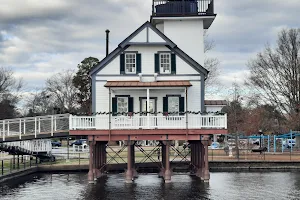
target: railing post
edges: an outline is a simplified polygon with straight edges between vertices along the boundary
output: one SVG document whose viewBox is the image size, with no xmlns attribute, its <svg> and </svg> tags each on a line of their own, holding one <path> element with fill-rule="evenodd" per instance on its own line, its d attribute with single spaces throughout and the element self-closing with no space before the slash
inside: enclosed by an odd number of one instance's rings
<svg viewBox="0 0 300 200">
<path fill-rule="evenodd" d="M 147 126 L 149 130 L 150 128 L 150 111 L 149 113 L 150 107 L 150 93 L 149 95 L 150 91 L 148 87 L 147 89 L 147 104 L 146 102 L 147 106 Z"/>
<path fill-rule="evenodd" d="M 3 141 L 5 141 L 5 120 L 3 120 Z"/>
<path fill-rule="evenodd" d="M 226 112 L 224 116 L 225 118 L 225 129 L 227 129 L 227 114 Z"/>
<path fill-rule="evenodd" d="M 19 155 L 17 155 L 17 167 L 18 171 L 20 168 L 20 164 Z"/>
<path fill-rule="evenodd" d="M 34 126 L 35 134 L 35 139 L 37 136 L 37 118 L 35 116 L 35 128 Z"/>
<path fill-rule="evenodd" d="M 20 118 L 19 123 L 19 139 L 21 139 L 22 129 L 22 120 Z"/>
<path fill-rule="evenodd" d="M 51 117 L 51 136 L 53 136 L 53 114 Z"/>
<path fill-rule="evenodd" d="M 24 127 L 23 125 L 24 131 L 23 129 L 24 132 L 24 136 L 26 133 L 26 120 L 24 118 Z"/>
<path fill-rule="evenodd" d="M 57 131 L 56 120 L 56 116 L 54 116 L 54 131 Z"/>
<path fill-rule="evenodd" d="M 72 130 L 72 115 L 70 113 L 69 118 L 69 130 Z"/>
<path fill-rule="evenodd" d="M 41 126 L 40 118 L 38 120 L 38 133 L 41 133 L 41 127 L 40 124 Z"/>
<path fill-rule="evenodd" d="M 4 175 L 4 160 L 2 160 L 1 163 L 2 164 L 1 169 L 1 174 Z"/>
<path fill-rule="evenodd" d="M 12 171 L 13 167 L 12 163 L 12 159 L 10 159 L 10 174 Z"/>
</svg>

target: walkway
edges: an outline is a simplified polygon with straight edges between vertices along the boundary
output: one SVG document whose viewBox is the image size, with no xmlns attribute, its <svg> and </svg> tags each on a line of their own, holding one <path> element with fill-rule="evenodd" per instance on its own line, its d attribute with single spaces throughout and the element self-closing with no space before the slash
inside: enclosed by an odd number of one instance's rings
<svg viewBox="0 0 300 200">
<path fill-rule="evenodd" d="M 32 117 L 12 119 L 0 120 L 0 142 L 7 142 L 24 140 L 41 139 L 56 137 L 65 137 L 69 135 L 69 114 L 63 114 L 59 115 L 41 116 L 36 117 Z"/>
</svg>

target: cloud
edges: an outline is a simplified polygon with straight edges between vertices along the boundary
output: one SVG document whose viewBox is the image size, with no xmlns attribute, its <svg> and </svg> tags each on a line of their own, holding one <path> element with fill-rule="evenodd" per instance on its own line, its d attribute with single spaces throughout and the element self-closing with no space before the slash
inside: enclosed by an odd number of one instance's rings
<svg viewBox="0 0 300 200">
<path fill-rule="evenodd" d="M 110 52 L 114 49 L 118 44 L 143 23 L 150 19 L 152 0 L 139 1 L 135 0 L 88 0 L 84 1 L 76 0 L 51 0 L 46 1 L 34 0 L 21 1 L 17 0 L 11 0 L 1 4 L 0 11 L 0 65 L 12 67 L 16 72 L 16 76 L 24 78 L 29 90 L 37 85 L 42 86 L 47 78 L 54 73 L 67 69 L 76 69 L 77 64 L 87 57 L 92 56 L 102 59 L 105 53 L 105 30 L 110 28 Z M 282 28 L 297 27 L 299 23 L 297 18 L 300 5 L 300 1 L 296 0 L 283 1 L 279 0 L 245 0 L 241 1 L 229 0 L 217 0 L 215 4 L 215 11 L 218 15 L 208 32 L 209 38 L 215 41 L 216 46 L 208 55 L 220 59 L 222 72 L 219 80 L 227 87 L 231 87 L 233 79 L 242 84 L 247 72 L 246 62 L 263 49 L 266 43 L 274 45 L 278 33 Z"/>
</svg>

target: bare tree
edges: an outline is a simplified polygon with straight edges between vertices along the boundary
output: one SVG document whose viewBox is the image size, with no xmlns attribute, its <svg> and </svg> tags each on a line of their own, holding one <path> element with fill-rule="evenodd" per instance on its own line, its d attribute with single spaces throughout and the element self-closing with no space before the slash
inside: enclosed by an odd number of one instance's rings
<svg viewBox="0 0 300 200">
<path fill-rule="evenodd" d="M 41 91 L 37 90 L 36 92 L 33 92 L 27 97 L 25 107 L 26 105 L 27 115 L 29 116 L 44 115 L 49 114 L 53 114 L 54 110 L 55 109 L 53 109 L 55 105 L 54 98 L 49 95 L 47 91 L 43 90 Z"/>
<path fill-rule="evenodd" d="M 272 49 L 268 44 L 263 52 L 258 53 L 257 57 L 249 61 L 248 65 L 250 72 L 250 76 L 246 82 L 246 85 L 256 92 L 265 103 L 270 104 L 276 108 L 279 108 L 282 114 L 289 114 L 291 117 L 299 114 L 300 104 L 300 55 L 299 57 L 300 49 L 300 29 L 284 29 L 279 33 L 276 47 Z"/>
<path fill-rule="evenodd" d="M 204 36 L 204 51 L 205 55 L 204 66 L 209 72 L 208 76 L 206 80 L 206 88 L 210 89 L 207 91 L 210 92 L 210 91 L 214 93 L 220 90 L 221 85 L 219 83 L 218 77 L 220 74 L 220 63 L 217 57 L 208 57 L 207 54 L 215 47 L 215 43 L 214 41 L 209 39 L 208 36 L 208 35 L 205 31 Z"/>
<path fill-rule="evenodd" d="M 13 71 L 9 68 L 4 67 L 0 67 L 0 111 L 1 109 L 0 115 L 0 119 L 9 118 L 11 118 L 17 116 L 17 108 L 16 104 L 19 102 L 21 95 L 20 96 L 20 91 L 23 87 L 23 83 L 22 79 L 18 79 L 14 77 L 14 75 Z"/>
<path fill-rule="evenodd" d="M 62 72 L 54 75 L 46 81 L 46 88 L 45 90 L 52 100 L 53 97 L 54 104 L 59 110 L 60 108 L 60 113 L 73 112 L 78 108 L 77 97 L 77 90 L 74 86 L 72 80 L 73 82 L 74 71 L 69 70 Z"/>
</svg>

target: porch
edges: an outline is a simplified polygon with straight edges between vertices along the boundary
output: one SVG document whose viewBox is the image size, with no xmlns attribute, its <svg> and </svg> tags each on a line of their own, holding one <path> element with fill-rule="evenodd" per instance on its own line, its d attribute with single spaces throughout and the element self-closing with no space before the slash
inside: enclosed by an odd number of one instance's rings
<svg viewBox="0 0 300 200">
<path fill-rule="evenodd" d="M 150 116 L 150 113 L 146 116 L 135 115 L 131 116 L 113 116 L 107 115 L 85 116 L 70 116 L 70 130 L 123 130 L 146 129 L 227 129 L 227 114 L 222 115 L 206 114 L 208 115 L 194 114 L 189 114 L 188 112 L 183 116 Z"/>
<path fill-rule="evenodd" d="M 94 116 L 70 116 L 70 130 L 121 130 L 152 129 L 227 129 L 227 114 L 218 114 L 212 113 L 208 114 L 204 114 L 204 98 L 201 85 L 200 80 L 195 80 L 192 85 L 191 82 L 186 80 L 178 81 L 157 81 L 155 77 L 144 77 L 139 81 L 107 81 L 105 85 L 108 93 L 106 102 L 103 97 L 100 101 L 96 102 L 96 111 Z"/>
</svg>

